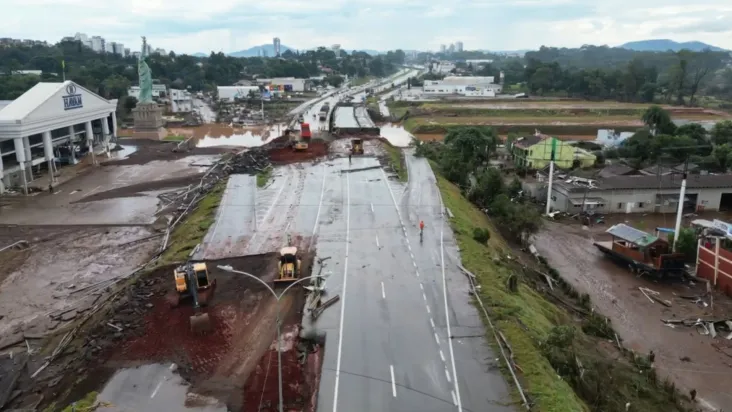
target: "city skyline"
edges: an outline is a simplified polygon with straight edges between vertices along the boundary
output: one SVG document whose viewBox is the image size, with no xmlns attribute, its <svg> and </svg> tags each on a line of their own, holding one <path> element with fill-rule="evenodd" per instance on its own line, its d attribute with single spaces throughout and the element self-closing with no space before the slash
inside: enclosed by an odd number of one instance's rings
<svg viewBox="0 0 732 412">
<path fill-rule="evenodd" d="M 578 0 L 524 0 L 516 1 L 438 0 L 397 2 L 390 0 L 377 0 L 376 4 L 362 0 L 344 3 L 318 0 L 302 4 L 288 2 L 286 7 L 279 1 L 243 5 L 239 0 L 211 4 L 198 2 L 136 2 L 129 4 L 114 0 L 91 7 L 80 0 L 65 0 L 61 3 L 44 0 L 24 1 L 6 0 L 4 37 L 29 38 L 54 42 L 69 34 L 57 22 L 66 18 L 83 25 L 85 31 L 128 45 L 140 42 L 137 33 L 145 33 L 160 47 L 180 53 L 231 52 L 271 43 L 278 36 L 287 46 L 298 49 L 307 49 L 323 45 L 340 44 L 343 49 L 410 50 L 433 50 L 459 39 L 472 50 L 513 50 L 536 49 L 543 45 L 561 47 L 579 47 L 584 44 L 617 45 L 636 40 L 668 38 L 678 41 L 697 40 L 732 50 L 732 4 L 727 0 L 705 0 L 701 3 L 690 5 L 680 0 L 648 0 L 641 4 L 627 0 L 614 0 L 595 4 Z M 417 19 L 404 19 L 406 13 L 414 13 L 417 4 Z M 490 25 L 485 24 L 486 15 L 494 17 Z M 44 13 L 37 12 L 42 5 Z"/>
</svg>

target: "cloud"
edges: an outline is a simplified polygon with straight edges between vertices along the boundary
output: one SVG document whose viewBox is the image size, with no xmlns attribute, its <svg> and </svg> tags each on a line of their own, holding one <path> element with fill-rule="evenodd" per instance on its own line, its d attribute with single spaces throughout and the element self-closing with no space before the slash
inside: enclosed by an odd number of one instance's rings
<svg viewBox="0 0 732 412">
<path fill-rule="evenodd" d="M 697 40 L 732 49 L 732 3 L 728 0 L 702 0 L 691 4 L 684 0 L 607 0 L 603 1 L 571 0 L 309 0 L 220 0 L 212 1 L 190 0 L 111 0 L 92 2 L 85 0 L 0 0 L 0 7 L 3 11 L 3 36 L 38 39 L 55 42 L 78 31 L 123 43 L 133 49 L 139 48 L 140 36 L 145 35 L 153 46 L 187 53 L 217 51 L 229 52 L 271 42 L 273 37 L 280 37 L 284 45 L 302 49 L 337 43 L 348 49 L 402 49 L 435 50 L 441 45 L 462 41 L 467 49 L 509 50 L 538 48 L 542 45 L 576 47 L 586 44 L 618 45 L 628 41 L 656 38 L 669 38 L 679 41 Z"/>
</svg>

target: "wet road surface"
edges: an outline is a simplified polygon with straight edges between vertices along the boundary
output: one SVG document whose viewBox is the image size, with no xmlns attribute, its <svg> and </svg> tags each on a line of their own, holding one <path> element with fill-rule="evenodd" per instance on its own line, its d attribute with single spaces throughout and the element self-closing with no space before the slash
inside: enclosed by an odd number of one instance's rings
<svg viewBox="0 0 732 412">
<path fill-rule="evenodd" d="M 173 411 L 226 412 L 227 408 L 212 399 L 199 397 L 190 400 L 188 393 L 188 384 L 175 372 L 176 364 L 167 365 L 151 364 L 117 371 L 96 398 L 101 404 L 96 411 Z M 200 406 L 185 406 L 189 402 Z"/>
</svg>

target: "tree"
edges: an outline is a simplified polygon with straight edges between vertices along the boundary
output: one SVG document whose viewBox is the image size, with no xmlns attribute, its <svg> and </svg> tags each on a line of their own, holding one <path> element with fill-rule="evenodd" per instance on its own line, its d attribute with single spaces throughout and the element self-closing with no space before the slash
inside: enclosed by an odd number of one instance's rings
<svg viewBox="0 0 732 412">
<path fill-rule="evenodd" d="M 668 112 L 659 106 L 654 105 L 645 110 L 642 116 L 642 121 L 650 128 L 652 136 L 658 133 L 674 134 L 675 130 L 675 127 Z"/>
<path fill-rule="evenodd" d="M 706 80 L 711 73 L 723 67 L 723 62 L 717 58 L 713 52 L 706 50 L 700 53 L 694 53 L 687 50 L 683 50 L 679 52 L 679 58 L 687 61 L 687 66 L 686 70 L 689 77 L 687 81 L 689 89 L 689 104 L 693 106 L 695 102 L 695 98 L 702 82 Z"/>
<path fill-rule="evenodd" d="M 704 127 L 697 123 L 689 123 L 678 127 L 676 131 L 676 135 L 682 135 L 687 136 L 695 140 L 700 144 L 707 144 L 707 137 L 708 133 Z"/>
<path fill-rule="evenodd" d="M 712 155 L 716 162 L 716 166 L 720 172 L 726 172 L 732 165 L 732 147 L 729 143 L 719 145 L 715 146 Z"/>
<path fill-rule="evenodd" d="M 716 123 L 711 131 L 711 140 L 716 144 L 732 143 L 732 121 L 728 120 L 724 120 Z"/>
<path fill-rule="evenodd" d="M 103 82 L 104 88 L 106 91 L 106 97 L 110 99 L 118 99 L 122 97 L 127 95 L 127 92 L 130 86 L 130 81 L 126 78 L 117 74 L 107 77 Z"/>
<path fill-rule="evenodd" d="M 324 81 L 332 86 L 337 88 L 341 86 L 343 84 L 344 80 L 343 76 L 337 75 L 329 75 L 325 77 Z"/>
<path fill-rule="evenodd" d="M 485 208 L 499 195 L 505 192 L 506 188 L 499 170 L 493 167 L 489 167 L 483 169 L 475 174 L 475 184 L 471 189 L 468 196 L 469 200 L 481 208 Z"/>
</svg>

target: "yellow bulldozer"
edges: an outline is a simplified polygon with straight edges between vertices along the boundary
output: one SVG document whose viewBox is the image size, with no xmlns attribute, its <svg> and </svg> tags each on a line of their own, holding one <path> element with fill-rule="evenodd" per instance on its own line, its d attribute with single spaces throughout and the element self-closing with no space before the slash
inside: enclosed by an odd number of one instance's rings
<svg viewBox="0 0 732 412">
<path fill-rule="evenodd" d="M 363 144 L 363 139 L 359 138 L 356 138 L 352 140 L 351 151 L 353 155 L 362 154 L 364 153 Z"/>
<path fill-rule="evenodd" d="M 301 267 L 302 263 L 300 258 L 297 253 L 298 253 L 297 247 L 292 246 L 288 246 L 280 249 L 280 260 L 278 263 L 278 278 L 274 280 L 276 285 L 288 284 L 296 281 L 299 279 L 301 272 Z"/>
<path fill-rule="evenodd" d="M 175 292 L 168 297 L 171 307 L 176 307 L 180 305 L 181 301 L 191 298 L 194 310 L 194 314 L 190 318 L 190 326 L 193 333 L 201 333 L 209 331 L 212 327 L 210 319 L 208 314 L 202 312 L 202 307 L 206 306 L 213 297 L 216 283 L 211 277 L 205 263 L 201 262 L 188 262 L 185 264 L 177 267 L 174 271 Z"/>
</svg>

